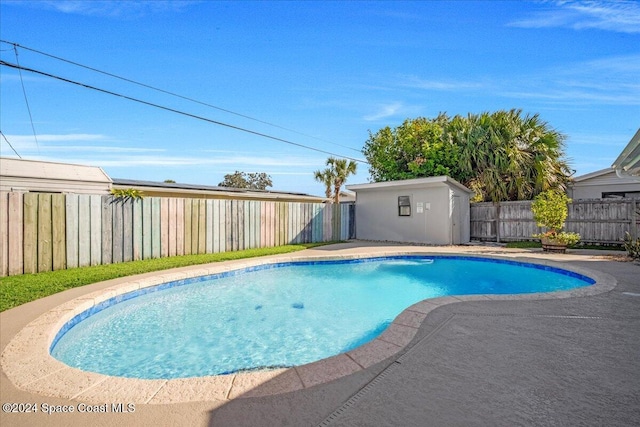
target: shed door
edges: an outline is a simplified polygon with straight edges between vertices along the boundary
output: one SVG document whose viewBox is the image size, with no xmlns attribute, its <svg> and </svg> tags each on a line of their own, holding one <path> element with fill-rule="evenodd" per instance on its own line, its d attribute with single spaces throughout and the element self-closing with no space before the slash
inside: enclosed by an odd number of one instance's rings
<svg viewBox="0 0 640 427">
<path fill-rule="evenodd" d="M 452 199 L 452 207 L 451 218 L 452 222 L 451 239 L 451 243 L 455 245 L 461 244 L 462 241 L 461 236 L 461 221 L 460 196 L 454 195 Z"/>
</svg>

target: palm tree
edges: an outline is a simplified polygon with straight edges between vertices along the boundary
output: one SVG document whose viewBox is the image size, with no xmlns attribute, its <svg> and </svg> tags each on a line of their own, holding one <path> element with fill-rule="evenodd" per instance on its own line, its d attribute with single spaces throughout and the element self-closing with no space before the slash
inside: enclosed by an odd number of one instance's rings
<svg viewBox="0 0 640 427">
<path fill-rule="evenodd" d="M 342 186 L 346 181 L 349 176 L 356 173 L 357 166 L 356 162 L 352 160 L 348 161 L 348 163 L 346 159 L 338 159 L 331 157 L 327 160 L 327 165 L 329 165 L 333 172 L 334 176 L 334 199 L 336 204 L 340 203 L 339 202 L 339 198 L 340 192 Z"/>
<path fill-rule="evenodd" d="M 326 162 L 327 168 L 323 170 L 314 171 L 314 178 L 325 185 L 325 193 L 327 198 L 333 197 L 335 203 L 339 203 L 340 190 L 342 186 L 346 181 L 349 176 L 356 173 L 357 164 L 353 160 L 339 159 L 333 157 L 329 157 Z"/>
<path fill-rule="evenodd" d="M 315 180 L 324 184 L 325 186 L 325 195 L 327 199 L 332 199 L 332 191 L 334 183 L 332 172 L 330 168 L 327 168 L 322 171 L 318 170 L 314 172 L 314 176 Z"/>
</svg>

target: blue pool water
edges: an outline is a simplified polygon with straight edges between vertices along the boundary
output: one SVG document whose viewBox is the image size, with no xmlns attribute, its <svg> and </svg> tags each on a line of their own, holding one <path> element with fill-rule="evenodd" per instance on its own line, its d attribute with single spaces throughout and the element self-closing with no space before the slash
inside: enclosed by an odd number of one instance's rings
<svg viewBox="0 0 640 427">
<path fill-rule="evenodd" d="M 62 329 L 52 344 L 51 354 L 64 363 L 85 370 L 116 376 L 155 379 L 213 375 L 247 370 L 300 365 L 345 352 L 374 339 L 406 308 L 423 299 L 449 295 L 482 294 L 510 294 L 559 291 L 594 284 L 590 278 L 562 270 L 508 261 L 458 257 L 409 257 L 405 256 L 380 259 L 284 264 L 260 267 L 244 271 L 171 283 L 140 291 L 128 300 L 114 299 L 76 317 Z"/>
</svg>

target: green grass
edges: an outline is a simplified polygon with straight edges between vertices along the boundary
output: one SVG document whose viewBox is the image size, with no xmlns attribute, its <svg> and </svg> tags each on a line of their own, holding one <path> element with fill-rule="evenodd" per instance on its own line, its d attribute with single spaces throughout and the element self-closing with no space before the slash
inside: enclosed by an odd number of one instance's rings
<svg viewBox="0 0 640 427">
<path fill-rule="evenodd" d="M 210 254 L 189 255 L 136 261 L 116 264 L 103 265 L 31 274 L 3 277 L 0 284 L 0 312 L 20 305 L 35 300 L 69 289 L 111 279 L 179 267 L 248 258 L 288 253 L 336 242 L 312 243 L 289 245 L 267 248 L 251 249 L 239 251 Z"/>
<path fill-rule="evenodd" d="M 583 244 L 579 244 L 573 245 L 568 247 L 571 249 L 584 249 L 607 250 L 613 250 L 620 251 L 624 250 L 623 245 L 595 245 Z M 520 241 L 516 242 L 508 242 L 506 245 L 507 248 L 517 248 L 521 249 L 534 248 L 542 248 L 541 243 L 537 241 Z"/>
</svg>

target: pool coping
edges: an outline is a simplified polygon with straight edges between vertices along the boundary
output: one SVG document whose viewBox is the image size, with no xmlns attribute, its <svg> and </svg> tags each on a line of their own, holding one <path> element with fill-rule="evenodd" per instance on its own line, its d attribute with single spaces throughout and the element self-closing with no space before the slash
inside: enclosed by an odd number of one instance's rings
<svg viewBox="0 0 640 427">
<path fill-rule="evenodd" d="M 179 271 L 165 271 L 151 277 L 137 278 L 73 299 L 50 310 L 32 321 L 16 334 L 3 351 L 0 361 L 4 372 L 16 388 L 40 395 L 65 398 L 99 404 L 106 402 L 123 401 L 139 404 L 160 404 L 205 401 L 227 401 L 232 399 L 280 394 L 301 390 L 330 382 L 368 368 L 401 352 L 411 343 L 422 323 L 430 312 L 443 305 L 467 301 L 492 300 L 532 300 L 570 298 L 596 295 L 614 289 L 617 282 L 611 275 L 595 270 L 574 266 L 568 266 L 555 261 L 513 254 L 479 254 L 462 251 L 453 253 L 415 248 L 415 250 L 392 250 L 363 254 L 292 255 L 247 259 L 236 262 L 210 264 Z M 90 372 L 68 366 L 49 355 L 49 349 L 59 330 L 73 317 L 115 296 L 168 282 L 273 264 L 306 261 L 344 260 L 387 257 L 393 256 L 458 256 L 512 261 L 540 265 L 570 271 L 595 279 L 596 284 L 567 291 L 525 294 L 449 296 L 423 300 L 405 309 L 380 336 L 368 343 L 347 352 L 311 363 L 290 368 L 190 378 L 153 380 L 116 377 Z"/>
</svg>

